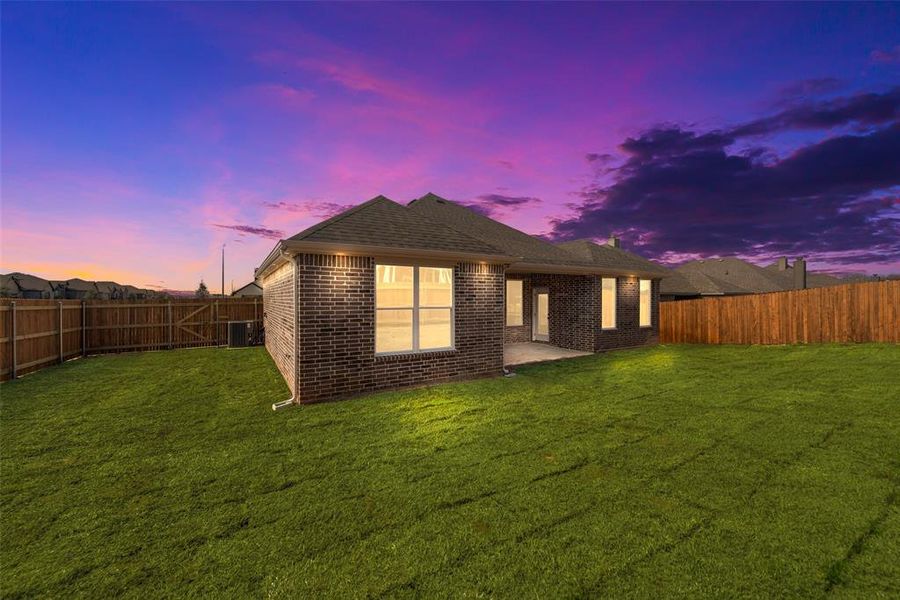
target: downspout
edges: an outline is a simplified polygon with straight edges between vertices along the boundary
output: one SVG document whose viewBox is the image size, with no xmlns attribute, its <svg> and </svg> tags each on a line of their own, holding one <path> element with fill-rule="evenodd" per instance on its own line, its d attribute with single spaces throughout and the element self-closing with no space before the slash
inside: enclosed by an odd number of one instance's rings
<svg viewBox="0 0 900 600">
<path fill-rule="evenodd" d="M 298 323 L 299 319 L 298 300 L 298 273 L 297 258 L 282 250 L 282 256 L 292 261 L 292 294 L 294 314 L 292 319 L 294 331 L 293 350 L 293 354 L 292 358 L 293 362 L 294 378 L 293 394 L 289 399 L 272 404 L 273 411 L 276 411 L 287 408 L 299 403 L 298 393 L 299 383 L 299 364 L 298 360 L 299 344 L 299 338 Z"/>
</svg>

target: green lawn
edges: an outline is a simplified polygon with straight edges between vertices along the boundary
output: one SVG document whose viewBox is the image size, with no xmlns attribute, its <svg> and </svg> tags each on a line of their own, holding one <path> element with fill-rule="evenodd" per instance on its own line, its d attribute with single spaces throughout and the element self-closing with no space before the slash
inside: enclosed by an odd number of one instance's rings
<svg viewBox="0 0 900 600">
<path fill-rule="evenodd" d="M 832 346 L 799 347 L 663 347 L 601 355 L 523 368 L 517 376 L 375 395 L 355 400 L 271 412 L 270 404 L 288 397 L 287 389 L 264 350 L 194 350 L 124 355 L 75 361 L 2 386 L 2 482 L 0 498 L 2 596 L 109 596 L 426 597 L 899 597 L 900 588 L 900 346 Z"/>
</svg>

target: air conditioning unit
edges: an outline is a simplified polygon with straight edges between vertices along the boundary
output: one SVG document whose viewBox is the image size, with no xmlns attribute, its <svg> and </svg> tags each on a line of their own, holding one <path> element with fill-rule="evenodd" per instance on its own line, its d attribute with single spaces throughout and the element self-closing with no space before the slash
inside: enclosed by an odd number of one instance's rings
<svg viewBox="0 0 900 600">
<path fill-rule="evenodd" d="M 232 348 L 245 347 L 250 346 L 254 337 L 254 321 L 229 321 L 227 330 L 228 334 L 227 339 L 228 343 L 228 347 Z"/>
</svg>

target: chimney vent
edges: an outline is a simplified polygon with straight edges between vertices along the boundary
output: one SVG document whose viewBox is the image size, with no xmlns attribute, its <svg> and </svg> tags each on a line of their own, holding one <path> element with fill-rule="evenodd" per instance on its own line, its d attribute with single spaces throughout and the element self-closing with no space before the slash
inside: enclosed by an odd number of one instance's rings
<svg viewBox="0 0 900 600">
<path fill-rule="evenodd" d="M 611 247 L 618 248 L 620 247 L 620 240 L 618 237 L 614 236 L 611 235 L 608 240 L 607 245 Z"/>
<path fill-rule="evenodd" d="M 804 258 L 796 258 L 793 267 L 793 277 L 794 289 L 807 289 L 806 264 Z"/>
<path fill-rule="evenodd" d="M 777 267 L 778 271 L 786 271 L 788 267 L 788 262 L 787 257 L 780 257 L 777 262 Z"/>
</svg>

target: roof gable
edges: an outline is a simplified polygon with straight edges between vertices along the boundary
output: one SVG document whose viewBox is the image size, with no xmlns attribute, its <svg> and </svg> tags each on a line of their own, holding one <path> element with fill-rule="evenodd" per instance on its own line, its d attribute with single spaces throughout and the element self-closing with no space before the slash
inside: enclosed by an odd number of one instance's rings
<svg viewBox="0 0 900 600">
<path fill-rule="evenodd" d="M 511 256 L 521 257 L 522 262 L 552 265 L 593 266 L 589 261 L 579 259 L 555 245 L 513 228 L 439 196 L 430 193 L 411 202 L 408 206 L 411 210 L 460 231 L 464 231 L 469 235 L 497 247 L 505 253 Z"/>
<path fill-rule="evenodd" d="M 378 196 L 292 236 L 289 241 L 297 241 L 360 245 L 407 249 L 496 255 L 502 253 L 497 247 L 438 222 L 419 212 L 394 202 L 383 196 Z"/>
</svg>

